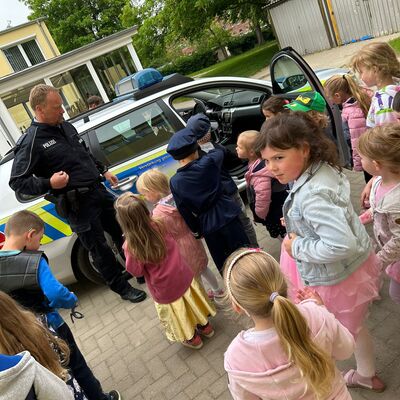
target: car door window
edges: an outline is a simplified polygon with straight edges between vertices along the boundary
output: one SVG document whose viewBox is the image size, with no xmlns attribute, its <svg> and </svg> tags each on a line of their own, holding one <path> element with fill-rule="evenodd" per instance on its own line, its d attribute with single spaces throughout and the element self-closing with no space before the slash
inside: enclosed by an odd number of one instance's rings
<svg viewBox="0 0 400 400">
<path fill-rule="evenodd" d="M 284 94 L 289 99 L 295 98 L 299 93 L 310 92 L 318 92 L 324 97 L 327 104 L 326 113 L 329 119 L 329 125 L 325 130 L 328 137 L 333 139 L 338 148 L 342 165 L 346 165 L 349 163 L 350 155 L 348 147 L 343 134 L 341 117 L 340 112 L 337 106 L 329 104 L 324 93 L 323 87 L 321 82 L 316 74 L 303 58 L 292 48 L 288 47 L 277 53 L 271 60 L 270 69 L 273 93 L 279 95 Z M 325 80 L 327 71 L 325 69 Z"/>
<path fill-rule="evenodd" d="M 278 93 L 283 93 L 311 91 L 311 86 L 308 81 L 304 73 L 301 68 L 297 65 L 295 61 L 288 57 L 280 57 L 276 62 L 274 66 L 274 78 L 276 85 L 279 89 Z"/>
<path fill-rule="evenodd" d="M 109 165 L 114 165 L 147 152 L 164 144 L 166 144 L 174 132 L 172 125 L 163 111 L 158 104 L 151 104 L 134 110 L 95 129 L 95 132 L 99 145 Z"/>
</svg>

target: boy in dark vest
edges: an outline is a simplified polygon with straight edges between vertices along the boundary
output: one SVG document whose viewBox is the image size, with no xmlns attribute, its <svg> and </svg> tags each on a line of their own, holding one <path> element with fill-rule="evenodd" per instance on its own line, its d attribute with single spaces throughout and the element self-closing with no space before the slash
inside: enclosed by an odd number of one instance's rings
<svg viewBox="0 0 400 400">
<path fill-rule="evenodd" d="M 86 395 L 89 400 L 113 400 L 120 399 L 119 393 L 114 390 L 109 393 L 104 393 L 99 382 L 92 373 L 78 347 L 71 331 L 58 312 L 56 308 L 73 308 L 77 303 L 77 296 L 56 280 L 51 271 L 44 253 L 38 250 L 44 233 L 44 223 L 35 213 L 24 210 L 12 215 L 6 224 L 5 231 L 6 239 L 0 253 L 0 289 L 10 295 L 22 305 L 36 313 L 46 316 L 47 324 L 69 345 L 71 353 L 68 367 Z"/>
</svg>

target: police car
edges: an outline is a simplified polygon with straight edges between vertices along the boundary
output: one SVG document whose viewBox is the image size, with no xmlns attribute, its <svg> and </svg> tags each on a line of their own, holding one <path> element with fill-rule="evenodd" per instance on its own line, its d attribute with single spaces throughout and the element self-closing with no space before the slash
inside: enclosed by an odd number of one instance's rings
<svg viewBox="0 0 400 400">
<path fill-rule="evenodd" d="M 261 103 L 273 93 L 290 100 L 296 97 L 299 92 L 318 91 L 324 96 L 321 83 L 317 76 L 301 57 L 290 47 L 276 54 L 270 64 L 271 81 L 234 77 L 206 78 L 195 80 L 177 75 L 142 90 L 135 91 L 132 96 L 91 111 L 71 121 L 87 144 L 95 157 L 109 168 L 119 179 L 118 185 L 111 187 L 105 184 L 108 190 L 117 196 L 127 190 L 136 191 L 135 183 L 139 175 L 146 170 L 156 167 L 172 176 L 178 165 L 166 152 L 167 143 L 175 132 L 183 128 L 191 115 L 201 112 L 207 114 L 212 122 L 212 134 L 214 139 L 234 152 L 237 136 L 241 131 L 251 129 L 259 130 L 264 120 L 260 110 Z M 8 185 L 13 159 L 12 151 L 0 161 L 0 180 L 2 187 L 0 195 L 0 231 L 4 232 L 5 221 L 16 211 L 28 209 L 38 214 L 45 221 L 45 233 L 41 247 L 49 258 L 52 269 L 58 279 L 66 284 L 85 278 L 98 283 L 102 280 L 90 261 L 90 256 L 70 228 L 67 222 L 56 213 L 54 206 L 42 197 L 33 198 L 13 192 Z M 334 106 L 327 109 L 330 119 L 333 135 L 336 139 L 341 157 L 345 158 L 346 145 L 342 133 L 340 111 Z M 238 159 L 230 167 L 230 172 L 240 190 L 244 189 L 246 164 Z M 335 73 L 343 73 L 345 70 L 322 70 L 317 74 L 322 81 Z M 0 233 L 0 245 L 4 236 Z"/>
</svg>

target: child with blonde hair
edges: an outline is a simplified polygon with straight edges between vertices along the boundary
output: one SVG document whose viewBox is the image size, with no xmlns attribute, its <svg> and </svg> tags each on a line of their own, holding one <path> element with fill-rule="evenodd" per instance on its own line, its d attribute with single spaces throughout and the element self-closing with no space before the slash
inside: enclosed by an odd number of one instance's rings
<svg viewBox="0 0 400 400">
<path fill-rule="evenodd" d="M 351 400 L 350 395 L 344 381 L 335 365 L 333 360 L 342 360 L 350 357 L 354 349 L 354 340 L 350 333 L 322 304 L 318 295 L 308 291 L 303 293 L 305 300 L 295 306 L 287 297 L 287 284 L 278 264 L 272 256 L 259 249 L 240 249 L 231 255 L 227 260 L 224 274 L 228 299 L 234 311 L 249 316 L 254 324 L 254 328 L 240 332 L 230 345 L 225 354 L 224 367 L 228 374 L 230 392 L 235 400 L 256 399 L 268 399 L 273 400 L 290 399 L 309 400 L 320 399 Z"/>
<path fill-rule="evenodd" d="M 179 251 L 178 245 L 162 221 L 152 218 L 144 200 L 131 193 L 125 193 L 116 200 L 115 205 L 118 221 L 125 236 L 124 250 L 126 259 L 126 270 L 134 276 L 144 276 L 149 290 L 154 300 L 157 313 L 160 320 L 166 331 L 166 335 L 169 340 L 180 342 L 185 346 L 195 349 L 200 349 L 204 345 L 200 336 L 213 337 L 214 330 L 207 318 L 215 315 L 215 309 L 209 301 L 203 287 L 195 278 L 193 272 Z"/>
<path fill-rule="evenodd" d="M 58 348 L 63 352 L 64 359 L 68 360 L 70 353 L 68 346 L 63 340 L 56 337 L 47 329 L 43 325 L 32 312 L 22 307 L 10 296 L 0 290 L 0 353 L 12 355 L 21 351 L 26 350 L 42 365 L 61 379 L 66 380 L 68 373 L 67 369 L 62 365 L 59 358 L 53 348 Z"/>
<path fill-rule="evenodd" d="M 204 247 L 201 241 L 195 238 L 176 207 L 173 197 L 170 191 L 168 176 L 156 169 L 151 169 L 140 175 L 136 184 L 138 192 L 144 196 L 146 200 L 154 205 L 152 216 L 156 219 L 163 221 L 165 227 L 171 234 L 178 244 L 181 255 L 192 269 L 196 277 L 201 276 L 211 287 L 207 294 L 211 298 L 218 298 L 223 296 L 223 292 L 214 274 L 208 267 L 208 257 Z"/>
<path fill-rule="evenodd" d="M 254 148 L 255 143 L 259 135 L 259 131 L 249 130 L 241 133 L 238 137 L 236 150 L 239 158 L 248 160 L 248 169 L 245 175 L 247 186 L 246 188 L 249 205 L 254 217 L 254 221 L 264 224 L 269 233 L 272 238 L 283 238 L 286 233 L 285 227 L 281 225 L 282 211 L 282 207 L 287 195 L 287 185 L 282 185 L 267 168 L 264 162 Z"/>
<path fill-rule="evenodd" d="M 397 122 L 397 118 L 392 108 L 393 99 L 396 93 L 400 90 L 400 86 L 395 82 L 395 78 L 400 78 L 400 63 L 393 48 L 387 43 L 383 42 L 374 42 L 366 45 L 358 51 L 358 53 L 352 58 L 351 63 L 352 68 L 359 73 L 362 80 L 368 87 L 376 86 L 377 90 L 373 96 L 367 119 L 367 127 L 373 127 L 391 122 Z"/>
<path fill-rule="evenodd" d="M 288 234 L 283 243 L 283 247 L 288 255 L 295 259 L 295 269 L 290 263 L 285 267 L 281 261 L 281 266 L 289 275 L 291 284 L 299 289 L 309 286 L 318 291 L 327 308 L 356 337 L 355 357 L 358 368 L 346 371 L 344 376 L 348 386 L 368 389 L 378 392 L 385 390 L 385 385 L 376 374 L 373 344 L 365 321 L 370 303 L 378 297 L 380 271 L 375 253 L 372 248 L 370 238 L 355 212 L 351 203 L 349 182 L 339 166 L 337 148 L 323 133 L 320 127 L 305 113 L 292 113 L 278 116 L 266 122 L 262 129 L 259 144 L 260 152 L 269 169 L 282 184 L 294 182 L 283 207 L 284 218 Z"/>
<path fill-rule="evenodd" d="M 357 144 L 360 137 L 367 129 L 366 120 L 371 102 L 371 98 L 355 81 L 348 73 L 343 75 L 334 75 L 325 82 L 324 87 L 327 96 L 333 103 L 342 106 L 342 119 L 346 138 L 350 141 L 350 146 L 352 153 L 353 165 L 354 171 L 363 171 L 360 157 L 357 150 Z M 367 182 L 371 177 L 366 175 Z"/>
<path fill-rule="evenodd" d="M 400 123 L 394 123 L 374 128 L 368 131 L 361 137 L 358 145 L 364 169 L 376 177 L 373 181 L 370 197 L 370 208 L 360 218 L 363 223 L 373 222 L 375 238 L 379 247 L 377 256 L 382 268 L 386 268 L 386 272 L 390 279 L 389 294 L 393 301 L 400 305 Z"/>
</svg>

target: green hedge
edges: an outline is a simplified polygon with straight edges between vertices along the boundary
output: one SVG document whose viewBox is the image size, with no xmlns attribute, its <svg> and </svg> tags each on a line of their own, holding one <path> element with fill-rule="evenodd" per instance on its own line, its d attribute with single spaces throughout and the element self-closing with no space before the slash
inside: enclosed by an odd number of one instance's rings
<svg viewBox="0 0 400 400">
<path fill-rule="evenodd" d="M 159 71 L 165 76 L 174 73 L 180 73 L 184 75 L 187 75 L 200 69 L 202 69 L 215 64 L 218 60 L 215 51 L 211 50 L 206 51 L 194 53 L 189 56 L 183 56 L 178 58 L 173 62 L 159 68 Z"/>
<path fill-rule="evenodd" d="M 250 32 L 245 35 L 236 37 L 233 37 L 230 41 L 228 45 L 229 50 L 232 55 L 237 55 L 247 51 L 253 48 L 257 45 L 257 40 L 255 32 Z M 269 41 L 275 39 L 271 28 L 262 30 L 263 36 L 265 41 Z"/>
<path fill-rule="evenodd" d="M 176 60 L 161 67 L 156 68 L 165 76 L 174 73 L 179 73 L 185 75 L 187 75 L 213 65 L 218 62 L 216 50 L 206 50 L 208 51 L 196 52 L 189 56 L 183 56 L 176 59 Z M 255 47 L 257 43 L 255 32 L 251 32 L 245 35 L 233 38 L 229 42 L 227 46 L 232 55 L 237 55 L 247 51 Z M 264 39 L 267 41 L 271 41 L 274 37 L 271 29 L 265 29 L 263 32 Z"/>
</svg>

